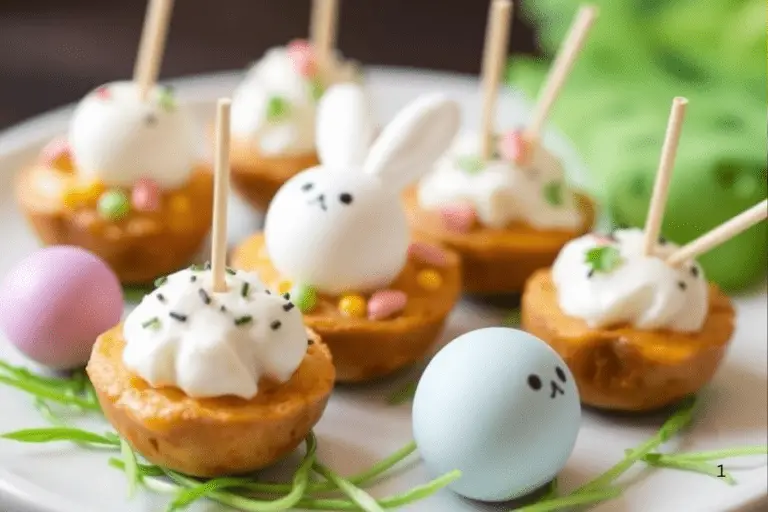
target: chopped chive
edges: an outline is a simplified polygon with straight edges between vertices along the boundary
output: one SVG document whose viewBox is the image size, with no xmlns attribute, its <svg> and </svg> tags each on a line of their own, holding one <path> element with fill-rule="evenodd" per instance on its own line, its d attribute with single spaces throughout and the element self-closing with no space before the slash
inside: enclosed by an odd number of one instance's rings
<svg viewBox="0 0 768 512">
<path fill-rule="evenodd" d="M 265 289 L 265 293 L 268 295 L 271 295 L 272 292 L 269 289 Z"/>
<path fill-rule="evenodd" d="M 223 305 L 221 305 L 220 310 L 223 313 L 227 311 L 226 307 Z"/>
<path fill-rule="evenodd" d="M 236 326 L 240 326 L 246 324 L 251 323 L 253 319 L 251 315 L 245 315 L 247 316 L 240 317 L 235 319 L 234 322 Z"/>
<path fill-rule="evenodd" d="M 684 291 L 687 287 L 687 285 L 686 283 L 682 281 L 678 281 L 678 283 L 677 283 L 679 288 Z"/>
<path fill-rule="evenodd" d="M 283 294 L 282 297 L 287 300 L 290 300 L 290 293 L 287 293 L 287 292 Z"/>
<path fill-rule="evenodd" d="M 201 271 L 205 269 L 204 264 L 192 264 L 191 266 L 190 264 L 189 270 L 194 271 Z"/>
<path fill-rule="evenodd" d="M 236 271 L 234 269 L 227 267 L 225 269 L 226 273 L 230 274 L 231 275 L 236 275 Z"/>
<path fill-rule="evenodd" d="M 166 298 L 165 297 L 162 293 L 158 293 L 156 296 L 156 297 L 161 303 L 165 303 L 166 302 Z"/>
<path fill-rule="evenodd" d="M 200 288 L 198 292 L 199 295 L 203 303 L 207 305 L 211 303 L 211 299 L 207 292 L 204 289 Z"/>
<path fill-rule="evenodd" d="M 195 275 L 191 275 L 190 277 L 190 281 L 193 282 L 195 282 L 197 280 L 197 276 Z"/>
<path fill-rule="evenodd" d="M 160 319 L 157 317 L 153 317 L 148 320 L 144 322 L 141 324 L 143 328 L 159 328 L 160 326 Z"/>
<path fill-rule="evenodd" d="M 244 282 L 242 285 L 241 292 L 242 297 L 247 297 L 249 291 L 250 285 L 248 282 Z"/>
<path fill-rule="evenodd" d="M 294 308 L 296 306 L 291 302 L 289 302 L 283 305 L 283 310 L 287 312 Z"/>
<path fill-rule="evenodd" d="M 169 316 L 174 319 L 181 322 L 185 322 L 187 320 L 187 316 L 179 313 L 173 312 L 169 312 Z"/>
<path fill-rule="evenodd" d="M 280 328 L 282 324 L 281 323 L 279 320 L 274 320 L 270 325 L 270 326 L 272 330 L 276 330 Z"/>
<path fill-rule="evenodd" d="M 312 345 L 314 344 L 314 340 L 310 338 L 308 338 L 308 345 Z"/>
<path fill-rule="evenodd" d="M 155 287 L 159 287 L 164 285 L 167 282 L 168 278 L 167 276 L 163 276 L 158 278 L 154 281 L 154 283 Z"/>
</svg>

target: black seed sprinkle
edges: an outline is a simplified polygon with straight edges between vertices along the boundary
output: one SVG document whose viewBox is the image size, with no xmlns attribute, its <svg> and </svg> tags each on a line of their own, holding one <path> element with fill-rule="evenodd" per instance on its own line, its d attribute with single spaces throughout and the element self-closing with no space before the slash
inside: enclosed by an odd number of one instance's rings
<svg viewBox="0 0 768 512">
<path fill-rule="evenodd" d="M 169 316 L 174 319 L 181 322 L 185 322 L 187 320 L 187 316 L 179 313 L 174 312 L 170 311 L 172 312 L 169 312 Z"/>
<path fill-rule="evenodd" d="M 698 267 L 694 265 L 694 266 L 691 267 L 690 272 L 693 277 L 698 277 L 699 273 L 699 271 Z"/>
<path fill-rule="evenodd" d="M 202 301 L 207 305 L 211 303 L 211 299 L 207 292 L 204 289 L 200 288 L 198 292 L 199 295 Z"/>
<path fill-rule="evenodd" d="M 166 301 L 166 299 L 163 294 L 159 293 L 156 296 L 156 297 L 161 303 L 165 303 Z"/>
<path fill-rule="evenodd" d="M 226 273 L 230 274 L 231 275 L 235 275 L 236 273 L 237 272 L 233 269 L 228 267 L 225 268 Z"/>
<path fill-rule="evenodd" d="M 247 297 L 248 295 L 250 285 L 248 282 L 244 282 L 242 285 L 241 292 L 241 296 L 243 297 Z"/>
<path fill-rule="evenodd" d="M 155 287 L 159 287 L 163 285 L 167 282 L 168 279 L 167 276 L 163 276 L 161 277 L 156 279 L 154 282 Z"/>
<path fill-rule="evenodd" d="M 270 324 L 270 328 L 273 330 L 276 330 L 280 328 L 282 324 L 281 323 L 279 320 L 275 320 Z"/>
<path fill-rule="evenodd" d="M 252 322 L 252 316 L 248 315 L 234 319 L 234 323 L 236 326 L 240 326 Z"/>
<path fill-rule="evenodd" d="M 284 311 L 288 312 L 289 311 L 295 307 L 295 305 L 291 302 L 289 302 L 283 305 L 283 307 Z"/>
<path fill-rule="evenodd" d="M 290 300 L 290 293 L 285 293 L 282 295 L 284 299 L 289 300 Z"/>
<path fill-rule="evenodd" d="M 141 324 L 143 328 L 155 327 L 159 327 L 160 323 L 160 321 L 158 317 L 153 317 L 146 321 Z"/>
<path fill-rule="evenodd" d="M 681 281 L 678 281 L 678 287 L 682 290 L 686 290 L 687 286 L 685 282 Z"/>
</svg>

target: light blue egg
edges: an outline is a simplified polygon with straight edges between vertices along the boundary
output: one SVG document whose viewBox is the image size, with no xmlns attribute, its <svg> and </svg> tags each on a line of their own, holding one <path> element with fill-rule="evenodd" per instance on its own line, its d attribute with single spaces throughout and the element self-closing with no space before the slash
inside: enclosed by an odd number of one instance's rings
<svg viewBox="0 0 768 512">
<path fill-rule="evenodd" d="M 504 501 L 525 495 L 552 480 L 564 466 L 573 449 L 580 426 L 581 412 L 579 396 L 572 374 L 558 354 L 542 341 L 528 333 L 515 329 L 495 327 L 472 331 L 456 338 L 439 352 L 428 365 L 418 385 L 413 405 L 413 430 L 418 449 L 429 471 L 435 475 L 458 469 L 463 475 L 451 485 L 453 491 L 468 498 L 486 501 Z"/>
</svg>

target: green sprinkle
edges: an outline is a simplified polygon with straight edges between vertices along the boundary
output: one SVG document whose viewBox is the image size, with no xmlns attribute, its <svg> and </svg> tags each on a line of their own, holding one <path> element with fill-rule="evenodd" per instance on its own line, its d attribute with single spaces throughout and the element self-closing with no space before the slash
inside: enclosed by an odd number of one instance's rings
<svg viewBox="0 0 768 512">
<path fill-rule="evenodd" d="M 248 315 L 241 317 L 235 319 L 234 322 L 236 326 L 240 326 L 252 322 L 252 316 Z"/>
<path fill-rule="evenodd" d="M 97 209 L 99 214 L 106 220 L 115 221 L 125 218 L 130 212 L 130 201 L 127 195 L 122 191 L 118 189 L 111 189 L 102 194 L 98 200 Z"/>
<path fill-rule="evenodd" d="M 173 91 L 170 87 L 163 87 L 159 92 L 158 99 L 158 103 L 164 111 L 170 112 L 174 111 L 176 107 L 176 101 L 174 96 Z"/>
<path fill-rule="evenodd" d="M 290 110 L 290 103 L 285 98 L 278 96 L 272 96 L 268 99 L 266 117 L 269 122 L 276 122 L 281 120 L 287 116 Z"/>
<path fill-rule="evenodd" d="M 561 206 L 564 201 L 564 186 L 562 182 L 558 181 L 554 181 L 545 185 L 543 191 L 544 197 L 548 204 L 555 206 Z"/>
<path fill-rule="evenodd" d="M 314 79 L 309 82 L 310 97 L 316 102 L 320 100 L 325 91 L 325 88 L 319 79 Z"/>
<path fill-rule="evenodd" d="M 156 288 L 164 285 L 168 281 L 168 277 L 167 276 L 163 276 L 158 278 L 154 281 L 154 284 Z"/>
<path fill-rule="evenodd" d="M 251 285 L 247 282 L 243 282 L 241 290 L 241 296 L 245 298 L 247 298 L 249 292 L 250 286 Z"/>
<path fill-rule="evenodd" d="M 620 251 L 616 247 L 610 246 L 598 246 L 588 250 L 585 255 L 585 263 L 591 267 L 590 275 L 595 272 L 602 273 L 609 273 L 620 266 L 622 262 Z"/>
<path fill-rule="evenodd" d="M 456 158 L 456 163 L 457 167 L 466 172 L 470 174 L 475 174 L 481 171 L 486 167 L 483 161 L 479 156 L 475 155 L 464 155 Z"/>
<path fill-rule="evenodd" d="M 143 328 L 151 328 L 156 329 L 160 327 L 161 323 L 160 324 L 160 319 L 157 317 L 153 317 L 146 321 L 141 324 Z"/>
<path fill-rule="evenodd" d="M 293 286 L 287 298 L 289 299 L 304 313 L 310 312 L 317 304 L 317 292 L 315 288 L 309 285 L 305 285 L 298 283 Z"/>
</svg>

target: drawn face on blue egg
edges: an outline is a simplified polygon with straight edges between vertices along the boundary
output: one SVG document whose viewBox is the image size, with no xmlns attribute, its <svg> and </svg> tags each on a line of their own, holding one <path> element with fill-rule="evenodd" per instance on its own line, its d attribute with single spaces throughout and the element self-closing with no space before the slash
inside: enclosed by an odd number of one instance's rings
<svg viewBox="0 0 768 512">
<path fill-rule="evenodd" d="M 413 407 L 414 436 L 426 466 L 435 476 L 458 468 L 463 476 L 451 485 L 452 490 L 465 497 L 485 501 L 504 501 L 525 495 L 548 483 L 560 472 L 572 452 L 580 425 L 580 400 L 572 375 L 559 355 L 544 342 L 523 331 L 499 327 L 472 331 L 457 338 L 446 346 L 432 359 L 419 382 Z"/>
</svg>

